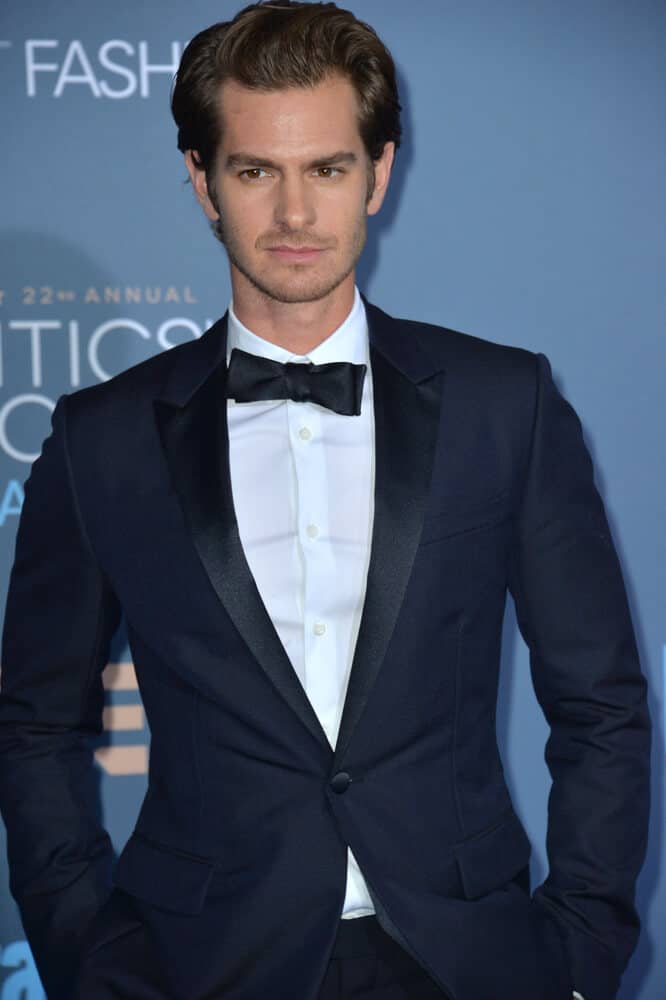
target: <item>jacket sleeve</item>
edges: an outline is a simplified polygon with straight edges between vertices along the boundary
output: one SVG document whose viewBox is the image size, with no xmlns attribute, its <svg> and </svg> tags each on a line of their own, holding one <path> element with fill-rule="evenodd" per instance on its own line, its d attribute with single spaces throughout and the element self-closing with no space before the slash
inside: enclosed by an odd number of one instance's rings
<svg viewBox="0 0 666 1000">
<path fill-rule="evenodd" d="M 78 965 L 80 941 L 91 920 L 110 891 L 111 844 L 99 821 L 98 785 L 89 738 L 100 731 L 103 701 L 101 672 L 106 662 L 110 641 L 119 619 L 119 606 L 95 559 L 78 509 L 67 447 L 66 400 L 63 396 L 53 414 L 53 430 L 28 478 L 6 608 L 0 700 L 0 809 L 6 825 L 11 889 L 21 911 L 24 927 L 49 999 L 71 998 L 71 980 Z"/>
<path fill-rule="evenodd" d="M 545 755 L 552 779 L 547 831 L 548 877 L 534 893 L 534 902 L 553 917 L 563 935 L 574 987 L 589 1000 L 610 1000 L 616 993 L 622 972 L 635 946 L 640 922 L 634 907 L 634 884 L 645 854 L 649 800 L 649 763 L 650 735 L 645 682 L 641 673 L 621 573 L 579 422 L 573 410 L 555 389 L 546 358 L 537 357 L 537 393 L 530 455 L 510 577 L 520 629 L 529 647 L 533 685 L 551 730 Z"/>
</svg>

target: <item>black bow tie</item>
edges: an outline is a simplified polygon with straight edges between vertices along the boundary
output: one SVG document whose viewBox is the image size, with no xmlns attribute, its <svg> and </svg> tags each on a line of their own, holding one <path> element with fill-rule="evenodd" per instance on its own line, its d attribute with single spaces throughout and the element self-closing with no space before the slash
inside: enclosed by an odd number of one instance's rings
<svg viewBox="0 0 666 1000">
<path fill-rule="evenodd" d="M 299 402 L 313 402 L 343 415 L 360 415 L 363 383 L 367 365 L 342 362 L 317 365 L 312 363 L 281 363 L 234 348 L 231 353 L 227 381 L 227 396 L 239 402 L 246 402 L 264 400 L 289 399 Z"/>
</svg>

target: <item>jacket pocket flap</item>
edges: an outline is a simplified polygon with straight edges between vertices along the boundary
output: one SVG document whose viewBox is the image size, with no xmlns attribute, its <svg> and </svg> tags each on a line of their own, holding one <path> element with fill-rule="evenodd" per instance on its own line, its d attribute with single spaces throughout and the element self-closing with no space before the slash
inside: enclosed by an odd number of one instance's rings
<svg viewBox="0 0 666 1000">
<path fill-rule="evenodd" d="M 506 884 L 528 864 L 531 852 L 529 840 L 518 818 L 511 812 L 508 816 L 495 826 L 455 846 L 454 850 L 460 873 L 465 897 L 469 899 L 479 898 L 489 892 Z"/>
<path fill-rule="evenodd" d="M 492 527 L 508 519 L 512 514 L 511 499 L 507 493 L 494 500 L 482 505 L 471 504 L 467 507 L 444 509 L 438 512 L 428 514 L 424 518 L 421 540 L 422 544 L 455 535 Z"/>
<path fill-rule="evenodd" d="M 201 912 L 214 868 L 213 861 L 177 852 L 147 839 L 139 834 L 133 834 L 119 857 L 114 874 L 114 884 L 130 895 L 163 909 L 183 914 L 194 915 Z"/>
</svg>

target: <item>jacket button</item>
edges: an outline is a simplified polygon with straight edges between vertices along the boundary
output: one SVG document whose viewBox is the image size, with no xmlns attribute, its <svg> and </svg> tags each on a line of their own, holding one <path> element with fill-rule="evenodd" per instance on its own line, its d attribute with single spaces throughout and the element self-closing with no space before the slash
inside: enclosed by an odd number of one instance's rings
<svg viewBox="0 0 666 1000">
<path fill-rule="evenodd" d="M 331 787 L 336 794 L 341 794 L 345 792 L 351 784 L 352 780 L 351 776 L 346 772 L 339 772 L 333 776 L 330 783 Z"/>
</svg>

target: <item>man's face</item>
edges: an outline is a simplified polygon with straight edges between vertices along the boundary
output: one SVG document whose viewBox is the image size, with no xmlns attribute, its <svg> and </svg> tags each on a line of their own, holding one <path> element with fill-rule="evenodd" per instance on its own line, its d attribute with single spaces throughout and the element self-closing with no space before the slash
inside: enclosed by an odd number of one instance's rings
<svg viewBox="0 0 666 1000">
<path fill-rule="evenodd" d="M 209 219 L 218 220 L 230 261 L 235 297 L 248 284 L 268 298 L 282 302 L 312 302 L 326 297 L 352 274 L 365 241 L 366 216 L 379 210 L 386 190 L 394 149 L 390 142 L 375 165 L 375 183 L 369 187 L 369 160 L 359 132 L 356 95 L 348 79 L 336 75 L 311 88 L 292 88 L 266 92 L 249 89 L 231 80 L 221 87 L 222 138 L 216 161 L 213 191 L 208 188 L 203 171 L 196 168 L 188 152 L 187 165 L 199 199 Z"/>
</svg>

